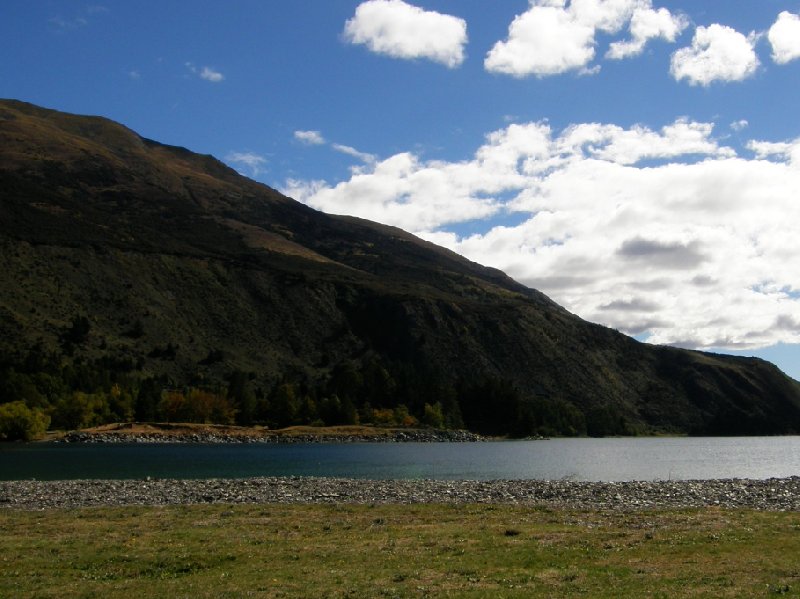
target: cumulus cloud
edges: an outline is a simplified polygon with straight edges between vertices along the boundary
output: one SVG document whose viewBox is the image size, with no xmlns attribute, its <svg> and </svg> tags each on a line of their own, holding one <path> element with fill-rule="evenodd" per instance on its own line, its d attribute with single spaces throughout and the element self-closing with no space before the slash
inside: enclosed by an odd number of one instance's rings
<svg viewBox="0 0 800 599">
<path fill-rule="evenodd" d="M 324 138 L 319 131 L 311 130 L 304 131 L 302 130 L 298 130 L 294 132 L 294 139 L 304 144 L 311 145 L 322 145 L 326 143 Z"/>
<path fill-rule="evenodd" d="M 762 159 L 778 158 L 787 161 L 792 164 L 800 166 L 800 139 L 783 142 L 773 142 L 757 140 L 751 140 L 746 143 L 746 148 L 754 152 L 757 158 Z"/>
<path fill-rule="evenodd" d="M 467 23 L 461 18 L 432 11 L 427 11 L 400 0 L 368 0 L 357 6 L 354 17 L 345 22 L 344 39 L 354 44 L 364 44 L 373 52 L 403 59 L 425 58 L 452 68 L 459 66 L 464 61 L 464 47 L 467 42 Z"/>
<path fill-rule="evenodd" d="M 499 73 L 520 77 L 531 75 L 541 76 L 557 74 L 585 67 L 594 57 L 594 27 L 576 20 L 573 15 L 562 7 L 533 5 L 528 11 L 516 17 L 509 27 L 508 38 L 504 41 L 497 42 L 487 55 L 484 62 L 485 68 L 490 72 Z"/>
<path fill-rule="evenodd" d="M 655 239 L 646 239 L 638 236 L 633 238 L 625 240 L 617 250 L 616 254 L 624 259 L 664 269 L 691 270 L 706 260 L 699 248 L 701 244 L 696 240 L 686 243 L 678 241 L 662 241 Z"/>
<path fill-rule="evenodd" d="M 674 15 L 666 8 L 660 8 L 656 10 L 648 6 L 640 6 L 634 10 L 629 26 L 631 37 L 630 41 L 618 41 L 611 44 L 606 54 L 606 58 L 617 59 L 622 59 L 641 54 L 648 41 L 655 39 L 662 39 L 669 42 L 675 42 L 678 35 L 688 26 L 689 22 L 685 16 L 680 14 Z"/>
<path fill-rule="evenodd" d="M 800 275 L 794 265 L 800 260 L 800 240 L 792 225 L 800 220 L 800 141 L 750 142 L 751 157 L 740 156 L 716 137 L 712 125 L 681 119 L 658 129 L 591 123 L 577 124 L 556 132 L 545 122 L 515 123 L 489 134 L 470 158 L 460 161 L 425 160 L 411 152 L 399 153 L 356 170 L 349 179 L 333 186 L 323 181 L 287 181 L 286 192 L 316 208 L 333 213 L 347 213 L 399 226 L 481 263 L 500 268 L 523 283 L 542 290 L 572 312 L 631 334 L 650 334 L 650 341 L 700 347 L 757 347 L 779 342 L 800 343 Z M 459 236 L 459 223 L 513 214 L 515 225 L 488 225 L 482 233 Z"/>
<path fill-rule="evenodd" d="M 768 32 L 767 37 L 772 47 L 772 59 L 779 64 L 784 64 L 800 57 L 800 15 L 785 11 L 780 13 L 776 21 L 771 27 Z"/>
<path fill-rule="evenodd" d="M 708 27 L 697 27 L 691 46 L 675 51 L 671 59 L 671 74 L 677 80 L 686 79 L 690 85 L 698 85 L 707 86 L 716 81 L 741 81 L 751 76 L 756 72 L 759 62 L 754 49 L 756 34 L 746 36 L 729 27 L 717 24 L 713 24 Z"/>
<path fill-rule="evenodd" d="M 596 53 L 597 33 L 617 34 L 628 22 L 632 40 L 613 42 L 606 57 L 620 59 L 639 54 L 650 39 L 659 38 L 671 41 L 688 25 L 686 19 L 665 9 L 654 10 L 650 0 L 531 0 L 529 9 L 515 18 L 509 27 L 507 39 L 497 42 L 487 54 L 484 64 L 488 71 L 517 77 L 554 75 L 570 71 L 590 74 L 599 71 L 599 65 L 589 66 Z"/>
<path fill-rule="evenodd" d="M 239 169 L 246 169 L 242 174 L 254 177 L 261 173 L 264 165 L 268 162 L 264 157 L 252 152 L 230 152 L 225 156 L 225 161 Z"/>
</svg>

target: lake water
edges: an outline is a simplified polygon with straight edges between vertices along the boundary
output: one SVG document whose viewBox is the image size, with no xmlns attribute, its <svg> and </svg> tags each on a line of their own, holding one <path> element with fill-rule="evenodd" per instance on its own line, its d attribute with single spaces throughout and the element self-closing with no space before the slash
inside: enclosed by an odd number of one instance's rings
<svg viewBox="0 0 800 599">
<path fill-rule="evenodd" d="M 734 437 L 730 438 L 646 438 L 556 439 L 544 441 L 512 441 L 465 443 L 245 444 L 220 445 L 172 444 L 62 444 L 41 443 L 0 445 L 0 480 L 38 479 L 43 480 L 91 478 L 237 478 L 259 476 L 320 476 L 377 479 L 397 478 L 468 479 L 566 479 L 586 481 L 605 481 L 728 478 L 764 478 L 800 475 L 800 437 Z"/>
</svg>

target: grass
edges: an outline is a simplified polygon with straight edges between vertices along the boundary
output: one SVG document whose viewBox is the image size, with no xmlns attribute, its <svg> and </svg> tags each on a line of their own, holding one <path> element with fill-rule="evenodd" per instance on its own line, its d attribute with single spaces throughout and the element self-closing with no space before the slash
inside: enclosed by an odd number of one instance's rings
<svg viewBox="0 0 800 599">
<path fill-rule="evenodd" d="M 621 513 L 499 506 L 388 505 L 354 506 L 213 505 L 207 506 L 92 508 L 33 512 L 0 510 L 0 597 L 347 597 L 645 597 L 737 597 L 800 596 L 800 518 L 798 514 L 718 509 Z"/>
</svg>

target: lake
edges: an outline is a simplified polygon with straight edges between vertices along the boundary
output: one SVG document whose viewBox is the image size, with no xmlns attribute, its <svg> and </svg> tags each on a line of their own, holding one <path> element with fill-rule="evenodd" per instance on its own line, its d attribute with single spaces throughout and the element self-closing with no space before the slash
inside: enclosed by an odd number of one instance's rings
<svg viewBox="0 0 800 599">
<path fill-rule="evenodd" d="M 94 478 L 238 478 L 260 476 L 320 476 L 377 479 L 406 479 L 425 478 L 454 480 L 461 479 L 567 479 L 583 481 L 676 480 L 719 478 L 750 478 L 759 479 L 800 475 L 800 436 L 784 437 L 555 439 L 540 441 L 505 441 L 469 443 L 239 444 L 65 444 L 37 443 L 0 445 L 0 480 L 38 479 L 43 480 Z"/>
</svg>

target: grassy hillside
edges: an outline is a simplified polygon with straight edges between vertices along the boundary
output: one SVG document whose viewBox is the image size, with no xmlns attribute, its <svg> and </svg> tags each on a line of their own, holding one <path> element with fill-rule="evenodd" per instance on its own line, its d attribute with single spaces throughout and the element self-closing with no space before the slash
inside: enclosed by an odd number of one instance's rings
<svg viewBox="0 0 800 599">
<path fill-rule="evenodd" d="M 379 422 L 462 426 L 491 434 L 621 434 L 638 432 L 755 433 L 800 432 L 800 386 L 767 362 L 644 345 L 607 328 L 582 321 L 535 290 L 395 228 L 356 219 L 322 214 L 241 176 L 213 158 L 144 139 L 122 126 L 101 118 L 69 115 L 14 101 L 0 102 L 0 350 L 0 402 L 21 401 L 50 415 L 57 426 L 92 425 L 110 419 L 218 419 L 271 424 Z"/>
</svg>

